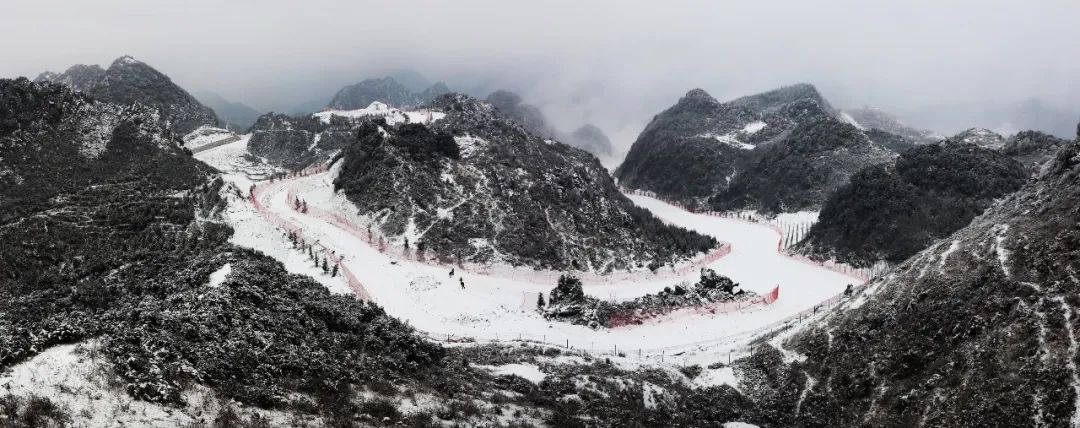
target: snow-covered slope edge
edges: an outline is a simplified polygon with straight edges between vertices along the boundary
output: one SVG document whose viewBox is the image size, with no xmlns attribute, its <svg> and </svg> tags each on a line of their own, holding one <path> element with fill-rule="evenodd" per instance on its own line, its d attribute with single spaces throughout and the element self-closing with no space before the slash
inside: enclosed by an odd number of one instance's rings
<svg viewBox="0 0 1080 428">
<path fill-rule="evenodd" d="M 769 373 L 757 372 L 774 383 L 751 390 L 749 396 L 776 415 L 771 424 L 788 425 L 1005 426 L 1067 425 L 1080 418 L 1080 374 L 1077 369 L 1078 292 L 1077 264 L 1080 259 L 1080 237 L 1075 226 L 1080 220 L 1080 146 L 1073 144 L 1062 151 L 1039 179 L 993 206 L 968 226 L 901 264 L 892 274 L 874 284 L 845 310 L 785 340 L 783 347 L 804 357 L 801 361 L 785 361 L 779 352 L 764 351 L 754 356 L 757 366 L 772 366 Z"/>
</svg>

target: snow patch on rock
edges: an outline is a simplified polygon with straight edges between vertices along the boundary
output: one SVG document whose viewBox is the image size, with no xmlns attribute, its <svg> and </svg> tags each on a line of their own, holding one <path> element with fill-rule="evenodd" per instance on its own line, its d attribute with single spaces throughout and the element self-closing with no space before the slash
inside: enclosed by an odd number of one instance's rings
<svg viewBox="0 0 1080 428">
<path fill-rule="evenodd" d="M 513 363 L 504 365 L 496 366 L 479 365 L 478 367 L 489 371 L 498 376 L 502 376 L 515 375 L 521 377 L 534 383 L 538 383 L 542 381 L 546 378 L 546 374 L 541 371 L 537 365 L 525 363 Z"/>
<path fill-rule="evenodd" d="M 232 270 L 231 263 L 227 263 L 210 275 L 208 286 L 212 288 L 216 288 L 220 286 L 227 278 L 231 274 Z"/>
</svg>

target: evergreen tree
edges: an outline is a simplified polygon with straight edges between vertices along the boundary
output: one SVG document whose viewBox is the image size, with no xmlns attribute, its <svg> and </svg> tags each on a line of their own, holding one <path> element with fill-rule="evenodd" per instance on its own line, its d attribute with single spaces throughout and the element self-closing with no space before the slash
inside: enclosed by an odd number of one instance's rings
<svg viewBox="0 0 1080 428">
<path fill-rule="evenodd" d="M 330 269 L 329 270 L 328 263 L 326 257 L 324 257 L 322 261 L 322 263 L 321 267 L 324 272 L 324 273 L 328 273 Z"/>
<path fill-rule="evenodd" d="M 537 306 L 538 310 L 542 310 L 544 308 L 545 304 L 545 303 L 542 291 L 538 295 Z"/>
</svg>

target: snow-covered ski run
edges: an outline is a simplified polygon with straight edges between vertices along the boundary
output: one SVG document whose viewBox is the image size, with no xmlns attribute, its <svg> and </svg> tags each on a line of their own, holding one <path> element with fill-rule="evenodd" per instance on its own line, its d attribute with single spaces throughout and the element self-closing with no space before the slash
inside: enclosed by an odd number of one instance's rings
<svg viewBox="0 0 1080 428">
<path fill-rule="evenodd" d="M 682 363 L 706 362 L 743 348 L 754 337 L 796 318 L 806 316 L 835 303 L 848 284 L 861 284 L 862 279 L 778 253 L 779 234 L 774 228 L 740 220 L 694 213 L 646 196 L 628 195 L 634 202 L 667 221 L 709 235 L 729 244 L 732 252 L 709 262 L 706 266 L 735 280 L 742 288 L 763 295 L 780 286 L 780 298 L 773 303 L 725 313 L 696 310 L 679 311 L 638 325 L 598 330 L 546 320 L 526 303 L 540 292 L 547 294 L 554 287 L 558 272 L 537 272 L 530 269 L 499 266 L 484 273 L 473 271 L 449 277 L 450 267 L 419 262 L 396 251 L 382 251 L 316 212 L 335 213 L 357 224 L 366 224 L 343 195 L 333 193 L 332 182 L 337 169 L 273 182 L 255 183 L 248 178 L 253 167 L 242 159 L 248 138 L 199 153 L 195 156 L 221 170 L 228 182 L 245 191 L 258 183 L 257 202 L 273 215 L 302 229 L 307 239 L 341 259 L 341 266 L 356 276 L 368 298 L 434 339 L 453 342 L 532 341 L 592 353 L 625 354 L 628 360 L 656 361 L 676 355 Z M 257 210 L 250 200 L 230 203 L 226 218 L 237 231 L 232 239 L 236 244 L 260 250 L 282 261 L 291 271 L 312 276 L 334 292 L 355 293 L 346 282 L 345 274 L 332 277 L 313 265 L 306 254 L 293 248 L 285 231 Z M 608 281 L 583 275 L 586 293 L 602 299 L 625 300 L 656 292 L 682 282 L 696 282 L 697 268 L 657 274 L 645 272 Z M 295 210 L 290 200 L 291 195 L 308 203 L 308 214 Z M 458 286 L 462 278 L 467 287 Z"/>
</svg>

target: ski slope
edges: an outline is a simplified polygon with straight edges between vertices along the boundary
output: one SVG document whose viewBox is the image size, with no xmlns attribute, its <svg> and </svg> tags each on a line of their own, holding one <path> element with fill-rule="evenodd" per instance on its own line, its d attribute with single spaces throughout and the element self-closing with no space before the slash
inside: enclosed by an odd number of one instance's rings
<svg viewBox="0 0 1080 428">
<path fill-rule="evenodd" d="M 358 277 L 374 302 L 418 329 L 438 338 L 470 338 L 480 341 L 518 339 L 539 341 L 589 351 L 623 351 L 629 356 L 679 353 L 685 356 L 720 354 L 745 343 L 763 328 L 807 310 L 861 280 L 778 254 L 777 245 L 781 235 L 768 226 L 731 219 L 693 214 L 649 197 L 631 196 L 632 200 L 665 220 L 713 236 L 734 246 L 731 254 L 707 266 L 739 283 L 743 288 L 763 295 L 779 284 L 781 297 L 776 303 L 743 312 L 715 314 L 682 311 L 638 325 L 598 330 L 546 320 L 530 307 L 536 292 L 548 293 L 556 284 L 530 280 L 537 272 L 507 267 L 493 270 L 492 274 L 463 273 L 450 277 L 450 266 L 437 266 L 405 259 L 394 251 L 382 252 L 354 235 L 323 219 L 294 210 L 287 197 L 290 191 L 313 207 L 345 215 L 360 225 L 365 221 L 342 195 L 332 192 L 336 167 L 327 172 L 279 182 L 258 193 L 261 203 L 275 214 L 303 228 L 307 236 L 344 257 L 343 263 Z M 282 261 L 291 270 L 311 276 L 338 293 L 346 289 L 342 276 L 333 278 L 314 267 L 305 254 L 292 248 L 283 231 L 276 229 L 254 209 L 250 201 L 233 201 L 225 215 L 236 230 L 233 243 L 258 249 Z M 696 282 L 697 271 L 680 276 L 644 273 L 616 281 L 591 281 L 588 275 L 583 277 L 585 292 L 602 299 L 621 300 L 656 292 L 680 282 Z M 231 155 L 243 152 L 243 140 L 195 155 L 225 172 L 225 179 L 246 190 L 250 183 L 244 162 Z M 465 288 L 460 287 L 459 278 L 464 280 Z"/>
</svg>

